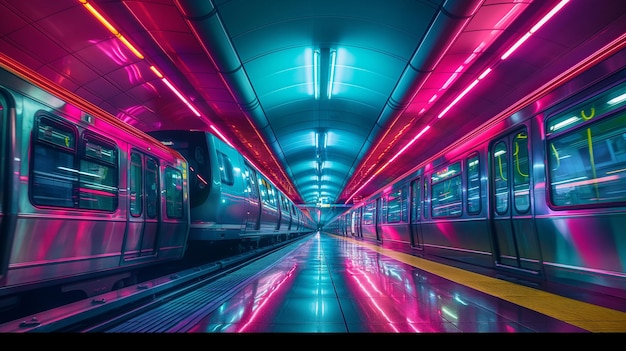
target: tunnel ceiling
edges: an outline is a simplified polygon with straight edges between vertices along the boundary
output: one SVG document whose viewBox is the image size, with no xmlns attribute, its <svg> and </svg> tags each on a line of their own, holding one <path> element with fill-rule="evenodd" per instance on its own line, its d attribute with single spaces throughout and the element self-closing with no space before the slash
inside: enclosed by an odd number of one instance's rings
<svg viewBox="0 0 626 351">
<path fill-rule="evenodd" d="M 221 135 L 303 208 L 341 208 L 399 177 L 416 164 L 480 126 L 592 52 L 605 25 L 624 18 L 622 1 L 604 1 L 595 6 L 589 1 L 570 2 L 506 61 L 500 62 L 500 55 L 560 1 L 478 0 L 445 1 L 441 0 L 328 0 L 308 1 L 208 0 L 88 1 L 113 27 L 113 32 L 104 26 L 77 0 L 45 0 L 0 1 L 0 44 L 4 62 L 24 66 L 143 131 L 178 128 L 206 129 Z M 437 116 L 489 66 L 495 69 L 473 92 L 447 111 L 445 119 Z M 120 38 L 132 44 L 143 57 L 133 54 Z M 168 86 L 168 81 L 189 104 L 189 108 Z M 414 139 L 427 124 L 432 128 L 418 139 Z M 167 82 L 157 77 L 151 66 L 163 75 Z"/>
</svg>

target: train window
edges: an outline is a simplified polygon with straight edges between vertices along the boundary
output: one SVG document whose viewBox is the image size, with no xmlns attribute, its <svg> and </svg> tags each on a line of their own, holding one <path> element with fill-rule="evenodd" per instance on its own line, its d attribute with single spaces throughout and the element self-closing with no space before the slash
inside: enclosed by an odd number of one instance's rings
<svg viewBox="0 0 626 351">
<path fill-rule="evenodd" d="M 261 198 L 262 202 L 266 204 L 271 206 L 276 207 L 276 202 L 274 189 L 272 185 L 265 178 L 261 178 L 260 181 L 261 189 L 260 194 L 261 192 Z"/>
<path fill-rule="evenodd" d="M 112 211 L 117 208 L 117 168 L 107 165 L 100 164 L 84 159 L 80 161 L 79 184 L 79 207 L 86 209 L 95 209 L 99 210 Z"/>
<path fill-rule="evenodd" d="M 507 146 L 502 140 L 494 146 L 493 160 L 494 168 L 493 180 L 495 192 L 495 211 L 499 214 L 505 214 L 508 210 L 508 167 Z"/>
<path fill-rule="evenodd" d="M 284 217 L 290 217 L 291 215 L 290 209 L 289 206 L 289 201 L 287 197 L 283 196 L 281 196 L 282 202 L 282 208 L 281 212 L 285 214 Z"/>
<path fill-rule="evenodd" d="M 109 164 L 114 166 L 117 165 L 117 150 L 113 142 L 109 142 L 102 140 L 91 133 L 87 132 L 83 136 L 83 149 L 84 157 L 97 160 L 100 162 Z"/>
<path fill-rule="evenodd" d="M 249 198 L 257 200 L 259 199 L 259 195 L 258 190 L 255 179 L 255 174 L 251 168 L 247 164 L 243 166 L 245 170 L 243 173 L 244 179 L 246 186 L 245 192 L 249 193 Z"/>
<path fill-rule="evenodd" d="M 164 187 L 165 185 L 166 209 L 166 214 L 168 218 L 182 218 L 184 213 L 183 208 L 183 197 L 184 193 L 183 188 L 183 177 L 181 171 L 168 166 L 165 170 L 165 180 Z"/>
<path fill-rule="evenodd" d="M 381 223 L 383 220 L 387 220 L 388 206 L 388 199 L 387 195 L 383 195 L 375 200 L 380 204 L 379 209 L 379 210 L 376 218 L 381 220 Z"/>
<path fill-rule="evenodd" d="M 218 167 L 219 165 L 221 180 L 222 184 L 230 185 L 234 185 L 234 171 L 231 160 L 228 156 L 221 152 L 217 150 Z"/>
<path fill-rule="evenodd" d="M 406 192 L 403 188 L 392 192 L 387 195 L 387 223 L 407 222 L 407 213 L 406 198 L 407 200 Z"/>
<path fill-rule="evenodd" d="M 376 203 L 374 202 L 369 202 L 371 203 L 367 203 L 364 207 L 363 216 L 362 222 L 363 220 L 363 225 L 374 225 L 374 221 L 376 214 Z"/>
<path fill-rule="evenodd" d="M 129 202 L 131 215 L 136 217 L 141 215 L 143 208 L 143 201 L 142 203 L 143 195 L 142 172 L 142 162 L 141 155 L 136 153 L 132 153 L 131 156 L 130 172 L 129 183 L 129 190 L 130 198 Z"/>
<path fill-rule="evenodd" d="M 145 177 L 146 191 L 146 216 L 149 218 L 156 218 L 158 214 L 158 202 L 159 182 L 158 165 L 156 159 L 149 157 L 146 160 L 146 172 Z"/>
<path fill-rule="evenodd" d="M 79 208 L 112 211 L 116 209 L 118 204 L 118 181 L 117 150 L 114 143 L 104 140 L 91 133 L 87 132 L 83 135 L 82 142 L 82 151 L 80 163 L 79 180 Z"/>
<path fill-rule="evenodd" d="M 529 165 L 528 142 L 528 134 L 524 131 L 516 134 L 513 141 L 513 161 L 514 170 L 512 171 L 514 175 L 513 179 L 514 193 L 514 205 L 516 210 L 520 213 L 527 212 L 530 208 L 530 188 Z"/>
<path fill-rule="evenodd" d="M 580 103 L 575 105 L 567 110 L 549 118 L 546 123 L 547 136 L 571 130 L 600 116 L 606 115 L 626 106 L 626 81 L 617 86 L 604 92 L 591 99 L 586 100 Z"/>
<path fill-rule="evenodd" d="M 438 171 L 431 176 L 431 203 L 432 217 L 460 216 L 462 214 L 461 187 L 461 165 L 459 161 Z"/>
<path fill-rule="evenodd" d="M 71 152 L 76 152 L 76 135 L 77 133 L 76 128 L 70 125 L 46 116 L 42 116 L 38 121 L 37 132 L 38 130 L 37 137 L 38 142 L 56 146 L 62 149 L 65 149 Z"/>
<path fill-rule="evenodd" d="M 580 110 L 579 115 L 587 117 L 588 122 L 577 128 L 548 139 L 548 149 L 550 153 L 548 168 L 549 172 L 550 202 L 556 206 L 590 206 L 622 202 L 626 202 L 626 111 L 622 110 L 610 116 L 597 116 L 592 106 L 587 114 Z M 608 99 L 595 99 L 603 102 Z M 603 109 L 599 107 L 596 111 Z"/>
<path fill-rule="evenodd" d="M 71 208 L 76 206 L 74 188 L 78 179 L 78 171 L 75 166 L 76 158 L 76 149 L 77 131 L 73 126 L 43 115 L 37 122 L 37 134 L 33 141 L 31 188 L 32 202 L 36 205 L 63 207 Z"/>
<path fill-rule="evenodd" d="M 479 160 L 479 156 L 476 152 L 466 160 L 467 164 L 467 210 L 468 214 L 478 214 L 481 210 L 481 192 Z"/>
</svg>

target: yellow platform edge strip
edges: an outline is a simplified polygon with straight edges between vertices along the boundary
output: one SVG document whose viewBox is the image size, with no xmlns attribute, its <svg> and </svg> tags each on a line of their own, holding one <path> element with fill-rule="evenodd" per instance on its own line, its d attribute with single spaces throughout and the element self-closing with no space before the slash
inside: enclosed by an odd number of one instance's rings
<svg viewBox="0 0 626 351">
<path fill-rule="evenodd" d="M 379 253 L 404 263 L 479 291 L 489 295 L 494 296 L 554 318 L 594 333 L 626 332 L 626 313 L 565 297 L 529 287 L 513 283 L 420 258 L 409 254 L 398 252 L 348 237 L 331 234 L 335 237 L 353 242 L 359 245 L 367 247 Z"/>
</svg>

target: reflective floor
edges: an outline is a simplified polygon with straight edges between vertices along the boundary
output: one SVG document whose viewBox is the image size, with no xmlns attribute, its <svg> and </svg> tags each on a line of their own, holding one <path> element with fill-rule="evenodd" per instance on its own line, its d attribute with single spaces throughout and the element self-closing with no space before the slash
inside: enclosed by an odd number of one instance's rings
<svg viewBox="0 0 626 351">
<path fill-rule="evenodd" d="M 581 333 L 592 331 L 470 287 L 416 267 L 354 240 L 322 233 L 310 237 L 294 251 L 260 274 L 218 307 L 198 320 L 188 331 L 198 333 L 238 333 L 242 332 L 261 333 L 284 332 L 307 333 L 528 333 L 536 332 Z M 474 282 L 485 282 L 508 289 L 510 294 L 520 296 L 527 294 L 530 300 L 540 300 L 546 293 L 475 274 L 458 270 L 464 278 Z M 614 324 L 626 329 L 626 313 L 608 309 L 607 319 L 615 318 Z M 552 299 L 548 304 L 566 303 L 576 310 L 579 302 L 562 300 L 557 296 L 547 296 Z M 514 291 L 518 286 L 522 292 Z"/>
</svg>

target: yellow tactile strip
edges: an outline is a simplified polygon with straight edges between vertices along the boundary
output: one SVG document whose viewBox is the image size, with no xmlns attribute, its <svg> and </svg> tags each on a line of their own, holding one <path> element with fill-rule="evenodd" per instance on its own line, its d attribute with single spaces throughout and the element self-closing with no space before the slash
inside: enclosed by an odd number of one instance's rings
<svg viewBox="0 0 626 351">
<path fill-rule="evenodd" d="M 498 279 L 460 269 L 388 249 L 351 238 L 338 236 L 340 238 L 351 241 L 359 245 L 365 246 L 379 253 L 428 272 L 482 292 L 502 299 L 557 319 L 595 333 L 626 332 L 626 313 L 619 311 L 591 304 Z"/>
</svg>

